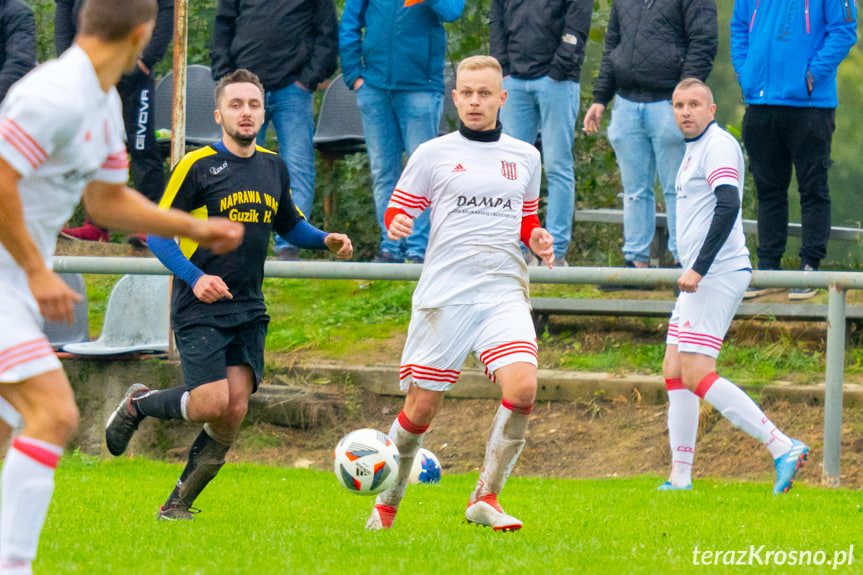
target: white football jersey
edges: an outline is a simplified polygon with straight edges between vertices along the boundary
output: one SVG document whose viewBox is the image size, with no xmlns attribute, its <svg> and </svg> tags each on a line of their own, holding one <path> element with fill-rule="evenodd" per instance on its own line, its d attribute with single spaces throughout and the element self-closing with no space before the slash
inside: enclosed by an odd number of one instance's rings
<svg viewBox="0 0 863 575">
<path fill-rule="evenodd" d="M 722 185 L 736 186 L 742 204 L 745 170 L 745 165 L 741 149 L 736 139 L 714 122 L 710 124 L 700 137 L 686 142 L 686 152 L 676 179 L 677 203 L 677 240 L 680 259 L 683 269 L 690 269 L 699 255 L 714 215 L 716 201 L 715 190 Z M 719 251 L 708 271 L 708 275 L 750 268 L 751 264 L 743 230 L 741 213 L 739 210 L 732 231 Z"/>
<path fill-rule="evenodd" d="M 426 209 L 430 210 L 430 232 L 423 271 L 413 297 L 413 308 L 422 309 L 453 305 L 510 301 L 529 301 L 528 277 L 520 246 L 522 217 L 536 214 L 541 180 L 540 154 L 535 147 L 503 134 L 497 142 L 470 141 L 457 131 L 424 143 L 412 155 L 390 200 L 389 207 L 398 207 L 414 218 Z"/>
<path fill-rule="evenodd" d="M 41 65 L 13 85 L 0 107 L 0 156 L 21 175 L 18 185 L 26 226 L 50 269 L 57 235 L 74 210 L 87 183 L 94 180 L 112 183 L 126 183 L 128 179 L 128 162 L 124 142 L 124 129 L 119 96 L 113 87 L 106 93 L 101 88 L 90 59 L 80 47 L 74 45 L 59 58 Z M 25 299 L 31 299 L 24 273 L 1 244 L 0 247 L 0 281 L 8 281 L 20 290 L 26 290 Z"/>
</svg>

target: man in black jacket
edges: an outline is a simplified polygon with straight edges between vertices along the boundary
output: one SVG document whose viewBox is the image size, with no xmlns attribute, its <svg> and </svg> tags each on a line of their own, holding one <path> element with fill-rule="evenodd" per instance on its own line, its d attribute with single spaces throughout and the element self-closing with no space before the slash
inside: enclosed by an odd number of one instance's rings
<svg viewBox="0 0 863 575">
<path fill-rule="evenodd" d="M 504 73 L 504 87 L 508 95 L 507 104 L 501 109 L 500 117 L 504 132 L 525 142 L 534 143 L 540 130 L 542 135 L 542 152 L 548 185 L 546 228 L 554 238 L 554 266 L 566 266 L 565 258 L 571 238 L 575 196 L 575 187 L 572 150 L 577 117 L 580 105 L 580 73 L 591 23 L 593 0 L 546 0 L 542 9 L 529 0 L 493 0 L 490 15 L 490 54 L 500 62 Z M 526 252 L 525 259 L 530 265 L 539 263 L 532 253 Z"/>
<path fill-rule="evenodd" d="M 36 36 L 34 15 L 30 8 L 18 0 L 0 0 L 0 102 L 4 98 L 11 85 L 23 76 L 36 65 Z"/>
<path fill-rule="evenodd" d="M 603 111 L 617 93 L 617 100 L 608 130 L 608 137 L 616 153 L 624 192 L 623 210 L 624 242 L 623 250 L 627 267 L 647 267 L 650 259 L 650 247 L 655 231 L 655 210 L 654 186 L 658 174 L 665 198 L 669 235 L 668 245 L 677 265 L 679 261 L 676 243 L 676 203 L 675 180 L 685 149 L 684 139 L 675 123 L 671 100 L 674 88 L 681 79 L 693 77 L 704 81 L 710 73 L 717 50 L 717 16 L 715 0 L 615 0 L 612 5 L 599 74 L 594 86 L 594 102 L 584 118 L 584 128 L 589 133 L 598 132 Z"/>
<path fill-rule="evenodd" d="M 306 217 L 310 216 L 314 199 L 315 171 L 313 100 L 314 91 L 335 72 L 337 65 L 338 43 L 338 22 L 334 0 L 219 0 L 210 49 L 214 79 L 218 80 L 229 73 L 241 68 L 248 69 L 259 77 L 265 89 L 266 118 L 257 143 L 264 146 L 266 128 L 272 120 L 279 146 L 279 153 L 287 165 L 291 180 L 292 196 L 295 204 Z M 277 235 L 275 249 L 280 260 L 298 260 L 297 248 Z"/>
<path fill-rule="evenodd" d="M 125 74 L 116 86 L 123 105 L 123 115 L 126 133 L 126 144 L 135 188 L 156 204 L 163 194 L 164 180 L 164 167 L 155 136 L 154 104 L 155 100 L 155 76 L 152 69 L 164 56 L 173 36 L 174 0 L 158 0 L 158 12 L 152 39 L 137 62 L 137 66 L 132 72 Z M 71 46 L 77 31 L 79 11 L 84 0 L 56 0 L 55 27 L 55 46 L 58 57 Z M 87 221 L 82 227 L 62 230 L 63 236 L 90 241 L 108 241 L 108 231 Z M 130 243 L 138 247 L 145 247 L 144 235 L 132 234 L 129 239 Z"/>
</svg>

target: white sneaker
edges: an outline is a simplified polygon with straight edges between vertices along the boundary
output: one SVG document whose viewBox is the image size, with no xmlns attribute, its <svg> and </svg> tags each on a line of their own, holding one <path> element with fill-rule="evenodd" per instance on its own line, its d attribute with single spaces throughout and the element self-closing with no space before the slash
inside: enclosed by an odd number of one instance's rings
<svg viewBox="0 0 863 575">
<path fill-rule="evenodd" d="M 366 529 L 371 530 L 378 530 L 389 529 L 392 525 L 398 508 L 382 504 L 377 504 L 373 509 L 366 525 Z"/>
<path fill-rule="evenodd" d="M 514 531 L 522 528 L 522 522 L 516 518 L 505 513 L 502 509 L 497 500 L 497 494 L 490 493 L 468 504 L 465 514 L 466 520 L 470 523 L 475 523 L 491 527 L 496 531 Z"/>
</svg>

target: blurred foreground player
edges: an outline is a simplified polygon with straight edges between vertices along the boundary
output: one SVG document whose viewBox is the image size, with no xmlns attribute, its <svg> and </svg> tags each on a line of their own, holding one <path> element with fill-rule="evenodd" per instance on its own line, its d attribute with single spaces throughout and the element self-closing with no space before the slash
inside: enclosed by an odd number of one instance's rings
<svg viewBox="0 0 863 575">
<path fill-rule="evenodd" d="M 394 486 L 378 495 L 366 528 L 382 529 L 391 527 L 399 504 L 405 492 L 413 460 L 446 392 L 456 381 L 465 358 L 474 352 L 491 379 L 501 386 L 503 398 L 490 430 L 483 470 L 467 505 L 466 520 L 501 530 L 518 530 L 523 523 L 503 511 L 497 499 L 525 443 L 524 438 L 536 391 L 537 344 L 530 313 L 527 270 L 519 246 L 519 238 L 551 268 L 554 259 L 552 235 L 540 227 L 537 212 L 541 175 L 540 154 L 534 147 L 501 133 L 497 116 L 506 99 L 499 62 L 490 56 L 474 56 L 460 63 L 453 97 L 461 122 L 459 131 L 424 143 L 412 155 L 391 198 L 386 216 L 387 231 L 393 241 L 410 235 L 414 219 L 425 210 L 430 210 L 431 232 L 423 271 L 413 297 L 411 321 L 400 367 L 401 389 L 407 392 L 404 408 L 388 432 L 400 451 L 399 476 Z"/>
<path fill-rule="evenodd" d="M 222 127 L 222 141 L 187 154 L 174 170 L 161 202 L 163 208 L 174 207 L 197 214 L 220 214 L 245 224 L 245 239 L 237 251 L 222 257 L 182 237 L 179 245 L 173 239 L 148 236 L 149 248 L 174 274 L 171 318 L 186 384 L 165 390 L 150 391 L 140 383 L 132 385 L 106 424 L 106 442 L 112 455 L 122 455 L 141 420 L 148 416 L 164 419 L 182 419 L 205 424 L 189 452 L 188 464 L 157 517 L 164 520 L 193 519 L 195 498 L 219 471 L 245 417 L 249 398 L 261 381 L 264 363 L 264 345 L 268 321 L 262 290 L 264 265 L 273 229 L 296 246 L 309 249 L 328 249 L 340 259 L 350 259 L 353 245 L 345 234 L 325 234 L 307 222 L 292 201 L 287 167 L 278 155 L 256 146 L 256 139 L 265 119 L 264 90 L 257 76 L 242 68 L 220 78 L 215 90 L 216 120 Z"/>
<path fill-rule="evenodd" d="M 87 0 L 82 10 L 82 26 L 74 44 L 60 59 L 43 64 L 13 86 L 0 108 L 0 329 L 0 393 L 26 421 L 22 433 L 13 440 L 2 468 L 0 515 L 0 574 L 29 574 L 53 490 L 55 470 L 65 444 L 77 428 L 78 412 L 70 385 L 42 330 L 43 318 L 55 321 L 72 320 L 73 304 L 81 297 L 50 270 L 57 233 L 82 197 L 97 223 L 128 230 L 148 230 L 167 235 L 183 232 L 220 252 L 235 248 L 242 241 L 243 227 L 224 219 L 205 221 L 176 210 L 162 211 L 138 193 L 127 188 L 128 164 L 124 143 L 120 98 L 113 86 L 134 65 L 152 33 L 156 11 L 156 0 Z"/>
<path fill-rule="evenodd" d="M 774 494 L 787 492 L 809 453 L 806 445 L 783 434 L 744 391 L 716 373 L 716 361 L 724 338 L 751 278 L 751 265 L 742 227 L 741 206 L 744 183 L 744 159 L 738 142 L 714 122 L 715 107 L 711 90 L 698 79 L 685 79 L 677 85 L 672 98 L 675 120 L 686 141 L 686 152 L 677 176 L 677 240 L 683 273 L 677 282 L 681 291 L 670 319 L 663 370 L 667 385 L 669 402 L 668 424 L 672 458 L 671 477 L 659 490 L 689 490 L 699 418 L 699 397 L 708 402 L 733 424 L 763 443 L 774 459 L 777 477 L 773 490 Z"/>
</svg>

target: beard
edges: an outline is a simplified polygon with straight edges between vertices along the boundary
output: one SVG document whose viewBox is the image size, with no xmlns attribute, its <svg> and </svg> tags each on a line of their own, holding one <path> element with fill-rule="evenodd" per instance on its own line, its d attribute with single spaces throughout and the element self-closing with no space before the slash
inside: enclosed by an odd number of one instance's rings
<svg viewBox="0 0 863 575">
<path fill-rule="evenodd" d="M 260 130 L 256 130 L 253 134 L 242 134 L 237 130 L 230 130 L 226 129 L 225 131 L 227 135 L 242 147 L 248 147 L 256 141 L 259 131 Z"/>
</svg>

